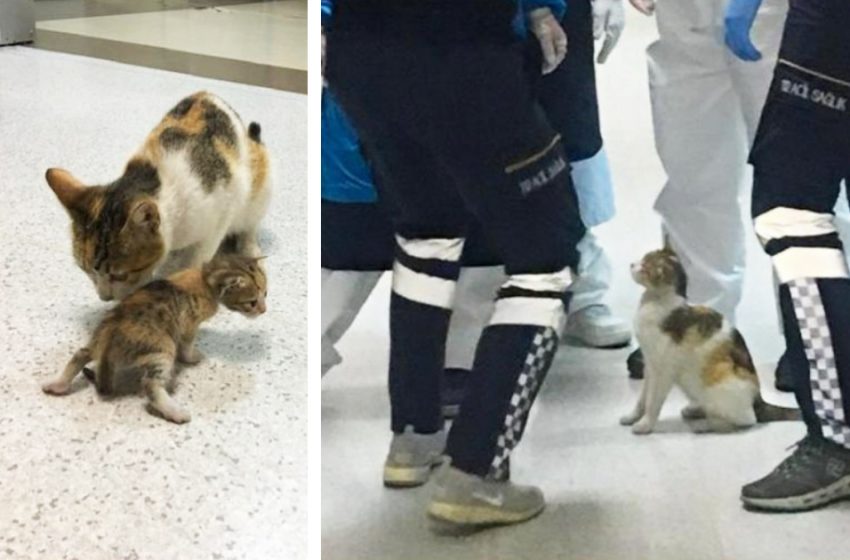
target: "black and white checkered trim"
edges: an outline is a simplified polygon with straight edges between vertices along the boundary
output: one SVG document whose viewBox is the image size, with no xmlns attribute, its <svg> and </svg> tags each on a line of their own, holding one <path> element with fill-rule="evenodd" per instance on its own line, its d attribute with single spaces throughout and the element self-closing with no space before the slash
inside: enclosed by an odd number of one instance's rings
<svg viewBox="0 0 850 560">
<path fill-rule="evenodd" d="M 816 279 L 812 278 L 801 278 L 792 281 L 788 284 L 809 365 L 812 396 L 816 415 L 820 420 L 824 437 L 844 446 L 850 446 L 850 432 L 845 415 L 835 358 L 832 344 L 831 335 Z"/>
<path fill-rule="evenodd" d="M 542 328 L 535 336 L 517 381 L 517 385 L 509 403 L 502 433 L 498 436 L 496 451 L 488 475 L 492 479 L 503 480 L 507 476 L 509 465 L 508 461 L 510 454 L 521 438 L 530 409 L 542 382 L 556 352 L 558 343 L 558 334 L 554 328 Z"/>
</svg>

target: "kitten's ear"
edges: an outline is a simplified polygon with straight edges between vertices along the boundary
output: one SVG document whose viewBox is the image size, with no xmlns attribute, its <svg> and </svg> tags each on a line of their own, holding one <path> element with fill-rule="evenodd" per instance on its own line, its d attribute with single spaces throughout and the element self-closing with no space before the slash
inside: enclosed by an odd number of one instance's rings
<svg viewBox="0 0 850 560">
<path fill-rule="evenodd" d="M 143 199 L 132 204 L 127 224 L 137 228 L 144 228 L 153 232 L 158 229 L 160 222 L 160 218 L 157 206 L 155 202 L 149 199 Z"/>
<path fill-rule="evenodd" d="M 48 184 L 64 207 L 69 210 L 78 210 L 86 192 L 87 187 L 73 176 L 70 172 L 59 168 L 51 168 L 46 171 L 45 177 Z"/>
<path fill-rule="evenodd" d="M 265 256 L 261 256 L 257 257 L 249 258 L 248 260 L 249 270 L 250 268 L 253 272 L 255 268 L 260 262 L 260 261 L 264 260 L 269 257 Z"/>
<path fill-rule="evenodd" d="M 224 278 L 220 286 L 219 293 L 219 297 L 224 296 L 228 292 L 234 289 L 244 288 L 247 287 L 247 282 L 243 276 L 239 275 L 232 275 Z"/>
</svg>

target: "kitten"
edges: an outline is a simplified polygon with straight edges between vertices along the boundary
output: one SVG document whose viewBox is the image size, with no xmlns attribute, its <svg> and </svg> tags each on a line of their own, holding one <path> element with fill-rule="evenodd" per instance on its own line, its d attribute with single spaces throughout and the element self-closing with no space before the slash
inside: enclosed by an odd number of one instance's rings
<svg viewBox="0 0 850 560">
<path fill-rule="evenodd" d="M 89 276 L 102 300 L 120 299 L 137 287 L 164 273 L 163 265 L 170 254 L 189 248 L 190 254 L 185 266 L 197 267 L 214 256 L 225 237 L 232 236 L 240 253 L 255 257 L 260 255 L 256 240 L 256 230 L 268 207 L 270 191 L 269 163 L 266 150 L 260 139 L 260 126 L 253 122 L 246 128 L 236 113 L 223 101 L 210 93 L 200 92 L 182 100 L 163 119 L 128 162 L 121 177 L 104 186 L 86 186 L 65 170 L 53 168 L 46 172 L 46 181 L 70 215 L 72 222 L 73 255 L 78 266 Z"/>
<path fill-rule="evenodd" d="M 758 378 L 749 351 L 741 334 L 727 323 L 721 314 L 707 307 L 687 304 L 684 296 L 685 272 L 675 254 L 667 249 L 648 253 L 641 262 L 632 265 L 632 274 L 636 282 L 645 287 L 635 324 L 636 337 L 644 354 L 646 369 L 640 397 L 633 411 L 620 419 L 622 424 L 631 426 L 635 434 L 647 434 L 653 430 L 664 401 L 673 385 L 679 385 L 691 403 L 681 411 L 684 419 L 706 419 L 708 430 L 722 432 L 748 427 L 758 422 L 800 419 L 799 410 L 767 404 L 761 397 Z"/>
<path fill-rule="evenodd" d="M 140 381 L 153 409 L 172 422 L 181 423 L 190 421 L 190 414 L 173 400 L 166 390 L 172 379 L 176 359 L 185 364 L 197 364 L 203 357 L 193 345 L 200 324 L 215 315 L 219 304 L 250 317 L 255 317 L 265 312 L 267 291 L 265 274 L 255 258 L 234 255 L 218 256 L 201 268 L 188 269 L 177 273 L 164 280 L 153 281 L 130 295 L 110 310 L 95 330 L 89 344 L 76 352 L 62 374 L 42 387 L 47 394 L 66 395 L 75 376 L 90 362 L 97 362 L 93 379 L 100 394 L 116 394 L 116 379 L 125 375 L 135 382 Z"/>
</svg>

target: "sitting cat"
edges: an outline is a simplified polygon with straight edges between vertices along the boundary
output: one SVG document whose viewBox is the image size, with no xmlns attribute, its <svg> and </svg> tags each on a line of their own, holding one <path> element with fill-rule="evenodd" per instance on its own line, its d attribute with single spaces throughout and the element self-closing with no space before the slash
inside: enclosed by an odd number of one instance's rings
<svg viewBox="0 0 850 560">
<path fill-rule="evenodd" d="M 162 267 L 170 253 L 189 248 L 191 254 L 184 266 L 197 267 L 214 256 L 225 237 L 233 237 L 241 255 L 256 256 L 260 254 L 256 240 L 256 231 L 269 203 L 270 184 L 267 152 L 260 139 L 260 125 L 252 123 L 246 128 L 235 111 L 219 98 L 201 91 L 182 100 L 162 120 L 127 164 L 121 177 L 105 186 L 86 186 L 65 170 L 53 168 L 46 172 L 46 181 L 72 218 L 73 255 L 78 265 L 92 280 L 101 299 L 106 301 L 123 297 L 151 279 L 163 275 Z"/>
<path fill-rule="evenodd" d="M 726 322 L 721 314 L 707 307 L 687 304 L 684 296 L 685 272 L 675 254 L 667 249 L 648 253 L 641 262 L 632 265 L 632 274 L 636 282 L 646 288 L 636 318 L 635 331 L 646 362 L 646 369 L 640 397 L 633 411 L 621 419 L 621 424 L 631 425 L 635 434 L 647 434 L 653 430 L 664 401 L 673 385 L 679 385 L 691 403 L 681 411 L 685 419 L 706 419 L 708 430 L 721 432 L 748 427 L 758 422 L 800 419 L 799 410 L 767 404 L 761 397 L 758 378 L 748 349 L 740 333 Z"/>
<path fill-rule="evenodd" d="M 88 345 L 78 350 L 59 377 L 43 385 L 46 394 L 66 395 L 75 376 L 90 362 L 96 362 L 94 381 L 100 394 L 116 394 L 116 379 L 126 376 L 136 383 L 140 380 L 152 408 L 172 422 L 181 423 L 190 421 L 190 414 L 176 403 L 165 389 L 171 382 L 176 360 L 189 364 L 198 363 L 203 357 L 194 347 L 194 341 L 200 324 L 215 315 L 219 304 L 252 318 L 265 312 L 266 277 L 256 258 L 233 255 L 217 256 L 201 268 L 186 269 L 171 276 L 166 280 L 153 281 L 131 294 L 109 311 L 96 329 Z"/>
</svg>

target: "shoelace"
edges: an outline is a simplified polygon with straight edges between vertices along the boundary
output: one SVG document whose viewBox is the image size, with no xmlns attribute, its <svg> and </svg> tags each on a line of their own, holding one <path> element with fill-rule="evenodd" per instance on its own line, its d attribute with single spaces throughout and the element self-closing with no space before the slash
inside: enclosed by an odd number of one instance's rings
<svg viewBox="0 0 850 560">
<path fill-rule="evenodd" d="M 777 468 L 777 473 L 782 475 L 786 479 L 794 478 L 796 474 L 816 461 L 824 452 L 823 446 L 807 437 L 790 446 L 787 449 L 795 448 L 791 456 L 781 463 Z"/>
</svg>

